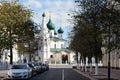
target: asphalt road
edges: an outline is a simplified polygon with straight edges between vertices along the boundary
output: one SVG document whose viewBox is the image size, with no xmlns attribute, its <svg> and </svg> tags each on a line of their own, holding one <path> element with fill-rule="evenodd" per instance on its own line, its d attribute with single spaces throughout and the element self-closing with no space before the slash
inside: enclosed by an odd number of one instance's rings
<svg viewBox="0 0 120 80">
<path fill-rule="evenodd" d="M 90 80 L 90 79 L 85 77 L 77 72 L 71 68 L 52 68 L 47 71 L 38 75 L 36 75 L 36 76 L 31 78 L 30 80 Z"/>
</svg>

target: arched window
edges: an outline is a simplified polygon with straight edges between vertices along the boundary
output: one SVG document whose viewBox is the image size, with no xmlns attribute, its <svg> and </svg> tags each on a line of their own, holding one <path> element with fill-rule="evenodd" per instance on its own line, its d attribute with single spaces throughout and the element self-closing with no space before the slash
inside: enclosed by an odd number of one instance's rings
<svg viewBox="0 0 120 80">
<path fill-rule="evenodd" d="M 53 58 L 53 55 L 51 55 L 50 58 Z"/>
</svg>

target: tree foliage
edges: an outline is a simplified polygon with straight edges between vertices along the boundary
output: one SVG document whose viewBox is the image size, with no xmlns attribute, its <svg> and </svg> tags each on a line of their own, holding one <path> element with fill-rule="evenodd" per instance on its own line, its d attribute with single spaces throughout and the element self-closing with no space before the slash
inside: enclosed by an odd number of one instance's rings
<svg viewBox="0 0 120 80">
<path fill-rule="evenodd" d="M 103 41 L 104 47 L 108 48 L 106 49 L 111 51 L 117 49 L 120 49 L 120 7 L 119 9 L 120 5 L 119 1 L 115 0 L 113 0 L 112 4 L 109 0 L 106 4 L 106 7 L 103 7 L 101 18 L 101 21 L 103 24 L 102 28 L 104 32 L 103 33 Z M 110 38 L 110 42 L 109 40 Z"/>
<path fill-rule="evenodd" d="M 0 11 L 0 16 L 1 14 L 0 19 L 0 44 L 1 42 L 0 48 L 3 49 L 10 49 L 10 64 L 12 64 L 12 50 L 13 46 L 20 42 L 21 42 L 25 40 L 29 39 L 30 41 L 34 39 L 34 35 L 36 34 L 34 34 L 36 30 L 36 28 L 31 18 L 32 16 L 32 11 L 23 6 L 24 5 L 19 4 L 19 2 L 18 1 L 14 1 L 8 2 L 4 0 L 2 2 L 1 0 Z"/>
<path fill-rule="evenodd" d="M 120 4 L 119 0 L 85 0 L 78 0 L 74 1 L 76 2 L 78 6 L 76 11 L 74 11 L 73 17 L 72 15 L 74 27 L 70 37 L 71 37 L 71 42 L 70 47 L 73 49 L 81 52 L 81 54 L 83 54 L 88 53 L 85 55 L 89 56 L 93 56 L 93 55 L 97 57 L 101 56 L 102 57 L 101 47 L 106 47 L 108 49 L 112 50 L 119 49 L 120 47 Z M 110 36 L 110 44 L 108 40 L 108 39 Z M 109 26 L 110 28 L 110 34 L 109 31 Z"/>
<path fill-rule="evenodd" d="M 82 54 L 89 57 L 95 56 L 95 54 L 101 55 L 101 50 L 102 42 L 101 31 L 100 27 L 99 23 L 100 24 L 98 20 L 98 16 L 100 16 L 101 11 L 99 7 L 98 8 L 98 3 L 101 6 L 103 6 L 103 2 L 99 2 L 102 1 L 100 0 L 98 2 L 93 0 L 79 0 L 77 12 L 76 10 L 75 13 L 73 17 L 74 25 L 74 29 L 73 27 L 74 32 L 74 36 L 72 37 L 76 37 L 76 35 L 77 35 L 79 43 L 73 42 L 71 42 L 71 46 L 72 44 L 77 44 L 75 45 L 78 46 L 81 53 Z"/>
</svg>

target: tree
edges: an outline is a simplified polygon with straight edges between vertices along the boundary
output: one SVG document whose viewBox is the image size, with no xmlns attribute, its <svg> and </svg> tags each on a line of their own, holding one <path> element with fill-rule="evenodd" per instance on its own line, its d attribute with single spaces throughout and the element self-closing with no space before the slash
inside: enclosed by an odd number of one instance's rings
<svg viewBox="0 0 120 80">
<path fill-rule="evenodd" d="M 23 24 L 24 28 L 25 29 L 21 29 L 22 31 L 20 35 L 19 34 L 20 38 L 19 36 L 19 41 L 17 42 L 18 46 L 18 49 L 19 53 L 25 54 L 24 53 L 24 52 L 28 52 L 29 54 L 30 60 L 31 62 L 31 53 L 34 53 L 38 48 L 38 42 L 39 38 L 38 40 L 39 37 L 38 36 L 40 31 L 39 28 L 41 26 L 38 25 L 32 21 L 29 21 Z"/>
<path fill-rule="evenodd" d="M 76 31 L 79 32 L 82 30 L 78 29 L 79 26 L 79 28 L 82 27 L 84 27 L 88 25 L 89 25 L 91 31 L 92 29 L 92 32 L 90 32 L 91 36 L 91 38 L 87 37 L 86 40 L 87 38 L 90 40 L 86 41 L 85 42 L 85 43 L 88 42 L 93 44 L 93 46 L 91 46 L 95 57 L 96 63 L 98 62 L 98 57 L 100 56 L 101 58 L 101 47 L 105 47 L 107 50 L 109 54 L 112 50 L 115 50 L 120 48 L 120 41 L 119 43 L 120 37 L 120 23 L 119 25 L 120 21 L 120 1 L 118 0 L 77 0 L 76 2 L 78 3 L 78 7 L 77 11 L 74 12 L 77 13 L 73 15 L 76 17 L 73 17 L 74 21 L 74 27 L 77 27 L 75 31 L 75 28 L 74 31 L 74 38 L 76 34 Z M 108 76 L 110 76 L 110 72 L 108 69 Z M 80 37 L 81 41 L 83 41 L 82 37 Z M 96 69 L 96 74 L 98 74 L 98 73 Z M 84 46 L 86 48 L 89 50 L 90 49 Z M 80 42 L 79 45 L 81 45 Z M 110 68 L 109 65 L 108 67 Z M 85 29 L 87 29 L 86 27 Z M 97 67 L 95 68 L 97 69 Z M 85 25 L 82 25 L 83 24 Z M 110 77 L 109 78 L 110 80 Z"/>
<path fill-rule="evenodd" d="M 10 64 L 14 63 L 13 62 L 13 56 L 12 49 L 14 45 L 15 44 L 16 44 L 19 39 L 20 36 L 18 35 L 21 34 L 21 30 L 22 32 L 21 27 L 22 29 L 24 28 L 23 24 L 31 20 L 32 13 L 31 10 L 27 9 L 28 8 L 22 7 L 24 6 L 20 4 L 16 1 L 13 2 L 1 1 L 0 10 L 0 16 L 1 14 L 0 18 L 1 22 L 0 20 L 0 29 L 5 31 L 4 32 L 3 34 L 5 35 L 4 38 L 5 39 L 6 37 L 7 41 L 6 39 L 7 42 L 4 44 L 7 45 L 9 47 L 10 51 Z M 10 44 L 7 44 L 8 43 Z"/>
<path fill-rule="evenodd" d="M 84 34 L 80 34 L 79 37 L 80 37 L 81 41 L 79 44 L 79 46 L 83 45 L 82 46 L 81 48 L 80 46 L 80 52 L 82 52 L 90 57 L 94 54 L 95 58 L 96 66 L 95 73 L 97 76 L 98 72 L 98 58 L 99 56 L 97 55 L 102 55 L 101 49 L 102 45 L 102 39 L 101 24 L 99 20 L 99 16 L 101 15 L 101 9 L 100 5 L 101 6 L 103 7 L 105 4 L 104 0 L 80 0 L 76 1 L 78 2 L 78 8 L 80 9 L 76 9 L 78 10 L 74 12 L 77 14 L 73 15 L 76 17 L 73 17 L 74 19 L 75 28 L 76 26 L 77 28 L 75 31 L 79 32 L 77 33 L 83 32 Z M 90 54 L 92 55 L 87 55 Z M 78 28 L 79 27 L 79 30 Z M 75 34 L 76 36 L 76 33 Z M 81 35 L 81 38 L 80 36 Z"/>
<path fill-rule="evenodd" d="M 119 32 L 120 28 L 120 23 L 119 25 L 120 21 L 120 7 L 119 9 L 120 5 L 120 2 L 118 0 L 114 0 L 110 1 L 108 0 L 105 7 L 103 7 L 102 15 L 103 14 L 101 17 L 101 19 L 104 19 L 100 21 L 103 23 L 103 28 L 104 32 L 103 34 L 104 40 L 103 39 L 104 43 L 103 43 L 106 50 L 107 50 L 108 56 L 108 80 L 110 80 L 110 72 L 111 74 L 110 69 L 110 55 L 111 51 L 118 49 L 120 49 L 120 41 L 119 43 L 120 39 L 120 30 Z"/>
</svg>

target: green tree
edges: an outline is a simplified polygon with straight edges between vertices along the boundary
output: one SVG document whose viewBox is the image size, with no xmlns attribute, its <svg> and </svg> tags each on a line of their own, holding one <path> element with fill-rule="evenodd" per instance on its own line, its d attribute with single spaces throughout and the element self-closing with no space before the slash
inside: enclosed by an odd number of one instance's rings
<svg viewBox="0 0 120 80">
<path fill-rule="evenodd" d="M 32 13 L 31 10 L 27 9 L 28 8 L 22 7 L 24 6 L 20 4 L 16 1 L 13 2 L 1 1 L 0 10 L 0 16 L 1 14 L 0 19 L 0 27 L 1 31 L 4 30 L 4 34 L 3 32 L 4 36 L 5 34 L 4 39 L 6 38 L 7 40 L 5 41 L 8 41 L 4 44 L 8 47 L 9 47 L 10 51 L 10 64 L 14 63 L 13 62 L 13 56 L 12 49 L 14 45 L 18 41 L 20 36 L 18 35 L 21 34 L 21 30 L 22 32 L 21 27 L 22 29 L 24 28 L 23 24 L 31 20 Z"/>
<path fill-rule="evenodd" d="M 17 42 L 18 46 L 18 49 L 19 53 L 24 54 L 24 52 L 28 52 L 29 54 L 30 60 L 31 62 L 31 54 L 33 54 L 38 48 L 38 42 L 39 38 L 38 40 L 39 36 L 38 38 L 40 30 L 39 29 L 40 26 L 33 22 L 34 21 L 29 21 L 25 23 L 24 23 L 23 27 L 24 25 L 24 29 L 21 29 L 22 31 L 20 35 L 18 36 L 20 36 L 19 39 L 18 44 Z"/>
<path fill-rule="evenodd" d="M 104 46 L 107 50 L 109 54 L 112 50 L 120 49 L 120 41 L 119 43 L 120 37 L 120 6 L 120 1 L 118 0 L 76 0 L 77 4 L 78 2 L 77 12 L 76 10 L 73 19 L 74 23 L 74 27 L 78 27 L 76 28 L 74 28 L 74 36 L 73 34 L 74 38 L 76 34 L 76 30 L 78 33 L 84 30 L 80 29 L 82 30 L 78 29 L 81 27 L 86 27 L 87 25 L 90 27 L 88 32 L 85 30 L 84 33 L 85 31 L 84 37 L 87 34 L 88 36 L 86 36 L 88 38 L 82 37 L 79 38 L 83 40 L 80 41 L 83 41 L 84 39 L 84 46 L 87 43 L 91 43 L 91 50 L 90 48 L 88 48 L 89 45 L 87 44 L 87 47 L 83 46 L 88 50 L 90 49 L 91 53 L 94 53 L 95 59 L 96 61 L 94 62 L 98 63 L 98 61 L 99 55 L 101 59 L 101 47 L 103 47 Z M 98 74 L 97 70 L 96 69 L 96 74 Z M 79 47 L 82 43 L 82 42 L 80 44 L 79 42 Z M 90 39 L 88 40 L 85 41 L 85 39 Z M 74 43 L 77 47 L 78 44 L 76 44 Z M 89 27 L 85 28 L 83 29 L 87 29 Z M 91 33 L 89 35 L 86 33 Z M 72 41 L 71 44 L 73 44 L 73 43 Z M 79 51 L 82 52 L 82 50 Z M 81 46 L 80 48 L 82 49 Z M 80 37 L 80 33 L 79 35 Z M 83 34 L 81 34 L 82 36 Z"/>
<path fill-rule="evenodd" d="M 102 12 L 101 21 L 103 24 L 103 28 L 102 28 L 104 32 L 103 33 L 103 41 L 104 47 L 106 50 L 108 54 L 108 80 L 110 80 L 110 55 L 111 51 L 115 50 L 120 49 L 120 2 L 118 0 L 114 0 L 110 1 L 108 0 L 105 7 L 102 7 L 103 11 Z"/>
<path fill-rule="evenodd" d="M 100 25 L 99 17 L 101 14 L 101 7 L 99 6 L 104 6 L 105 4 L 104 0 L 79 0 L 77 1 L 78 3 L 78 8 L 76 12 L 75 10 L 74 20 L 75 24 L 74 22 L 75 27 L 79 27 L 79 29 L 74 30 L 78 32 L 78 33 L 83 32 L 83 34 L 80 34 L 79 37 L 80 37 L 81 41 L 79 44 L 79 46 L 83 45 L 82 46 L 81 48 L 80 46 L 80 52 L 84 54 L 85 55 L 90 56 L 88 57 L 95 56 L 96 64 L 99 65 L 97 64 L 98 62 L 98 57 L 100 56 L 97 56 L 102 54 L 101 50 L 102 42 L 101 23 Z M 96 65 L 95 74 L 98 74 L 98 65 L 97 67 Z M 76 36 L 76 33 L 75 34 Z M 81 38 L 80 36 L 81 35 Z"/>
</svg>

